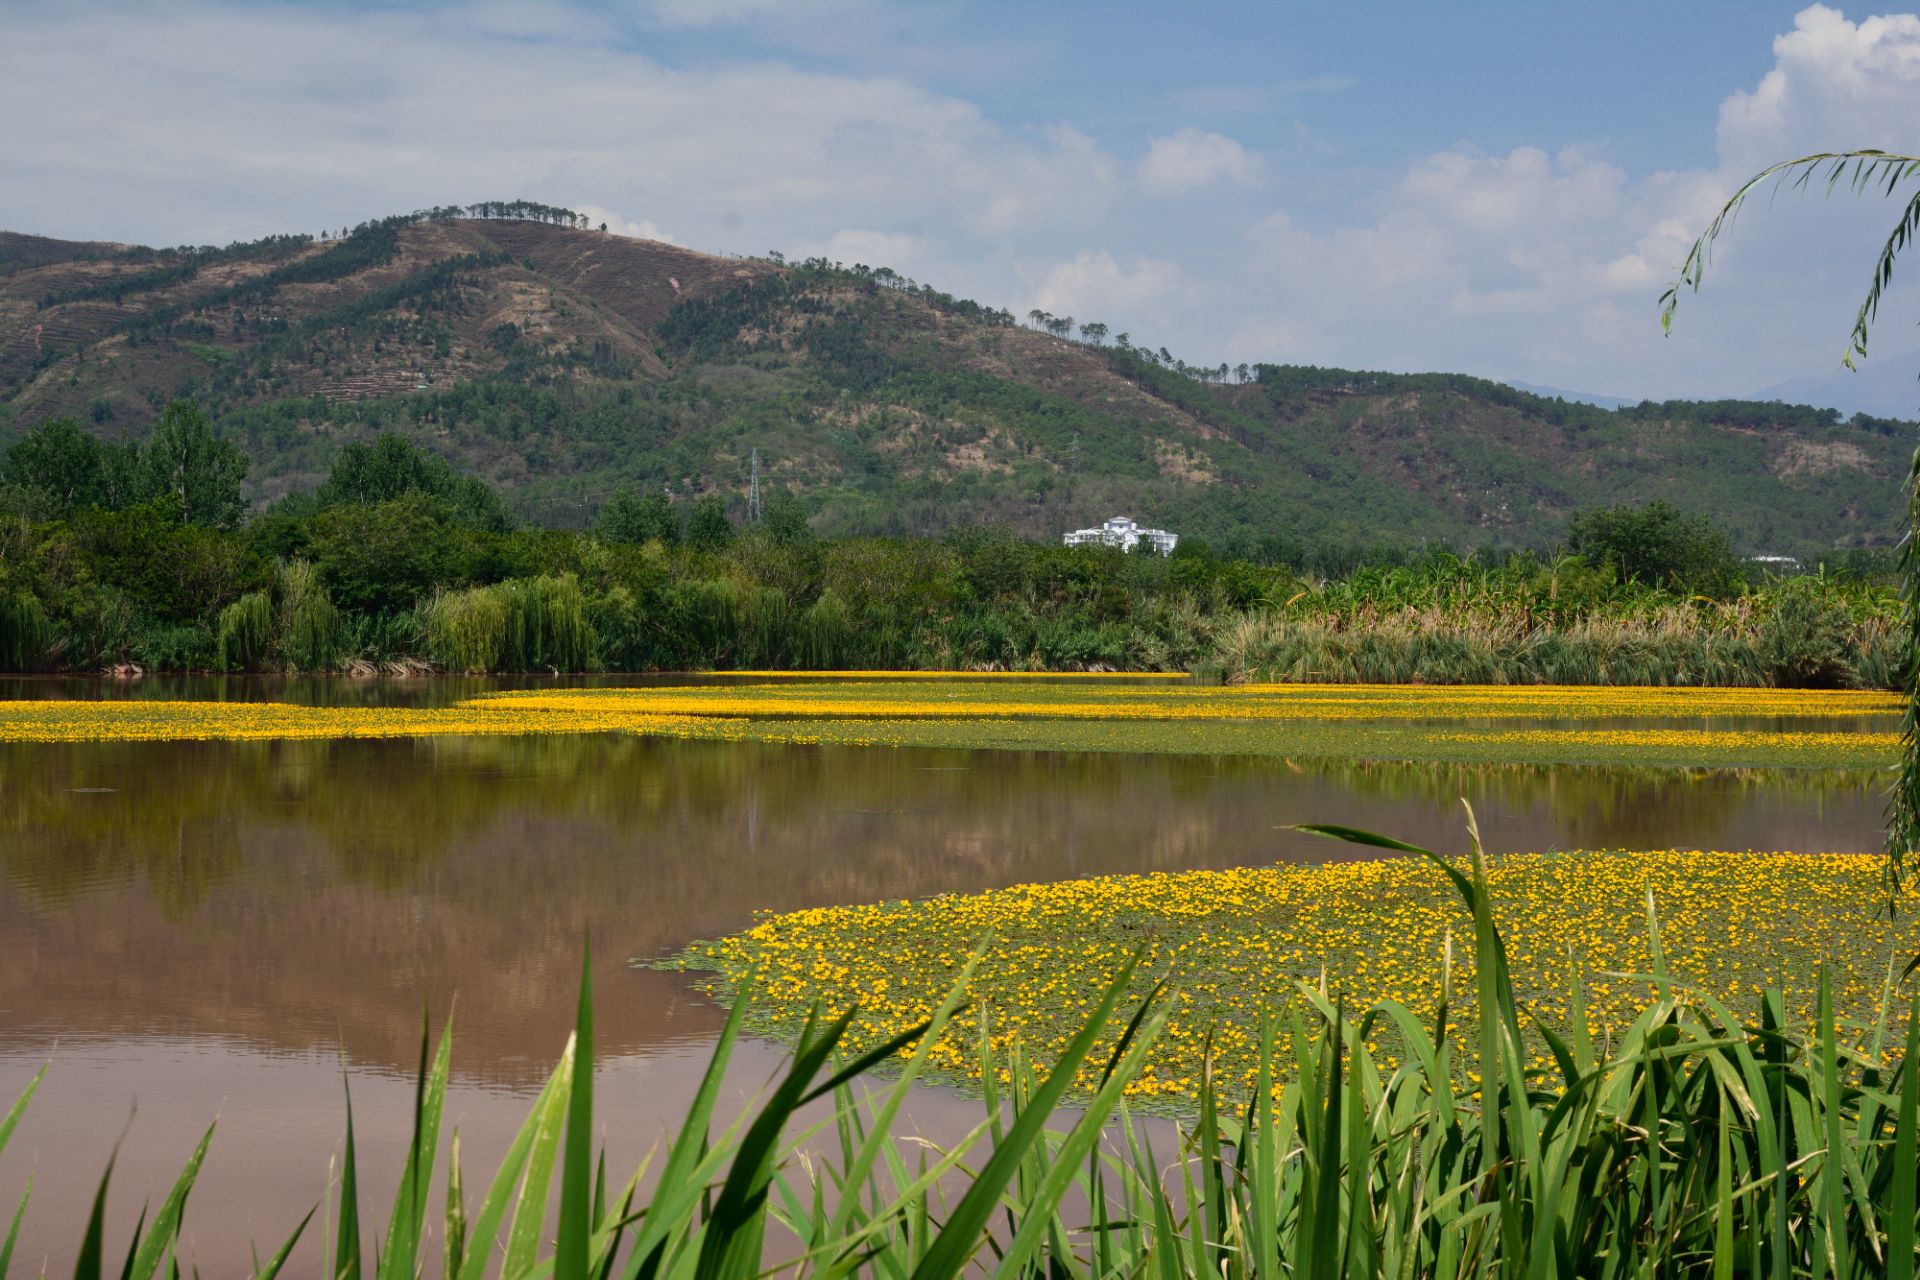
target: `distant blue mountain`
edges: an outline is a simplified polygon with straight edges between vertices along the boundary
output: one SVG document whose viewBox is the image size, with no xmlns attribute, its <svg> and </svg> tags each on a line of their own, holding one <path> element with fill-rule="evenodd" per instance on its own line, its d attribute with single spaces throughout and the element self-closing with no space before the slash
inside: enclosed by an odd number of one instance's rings
<svg viewBox="0 0 1920 1280">
<path fill-rule="evenodd" d="M 1589 404 L 1611 410 L 1640 403 L 1640 398 L 1627 398 L 1573 391 L 1509 379 L 1504 382 L 1515 389 L 1546 398 L 1557 398 L 1572 402 Z"/>
<path fill-rule="evenodd" d="M 1848 416 L 1858 413 L 1904 420 L 1920 419 L 1920 356 L 1911 353 L 1877 355 L 1865 362 L 1857 373 L 1841 369 L 1824 376 L 1804 376 L 1777 383 L 1754 394 L 1751 399 L 1774 400 L 1833 408 Z"/>
</svg>

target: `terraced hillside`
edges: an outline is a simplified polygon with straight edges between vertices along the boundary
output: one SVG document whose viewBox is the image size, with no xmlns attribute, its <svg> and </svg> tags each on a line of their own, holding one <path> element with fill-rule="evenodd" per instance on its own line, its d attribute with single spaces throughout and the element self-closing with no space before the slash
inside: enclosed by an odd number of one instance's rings
<svg viewBox="0 0 1920 1280">
<path fill-rule="evenodd" d="M 0 234 L 0 426 L 15 431 L 67 414 L 111 436 L 139 435 L 173 396 L 194 395 L 255 458 L 250 484 L 263 501 L 312 484 L 344 441 L 381 429 L 405 431 L 503 486 L 525 516 L 558 525 L 585 522 L 618 484 L 743 497 L 751 452 L 759 449 L 765 479 L 802 497 L 822 531 L 910 533 L 994 519 L 1038 536 L 1121 512 L 1209 539 L 1547 546 L 1580 506 L 1660 497 L 1728 524 L 1744 551 L 1795 554 L 1892 540 L 1901 508 L 1900 482 L 1920 427 L 1773 404 L 1659 404 L 1609 413 L 1458 375 L 1389 375 L 1269 365 L 1201 373 L 1127 343 L 1077 343 L 876 269 L 728 258 L 551 222 L 444 215 L 370 222 L 340 238 L 276 237 L 223 249 L 153 250 Z"/>
</svg>

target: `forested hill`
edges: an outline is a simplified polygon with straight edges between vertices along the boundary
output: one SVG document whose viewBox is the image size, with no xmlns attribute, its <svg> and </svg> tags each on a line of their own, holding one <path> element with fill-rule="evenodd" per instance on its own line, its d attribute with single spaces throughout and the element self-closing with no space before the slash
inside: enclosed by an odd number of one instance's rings
<svg viewBox="0 0 1920 1280">
<path fill-rule="evenodd" d="M 1550 546 L 1578 507 L 1660 498 L 1729 527 L 1741 552 L 1790 554 L 1892 541 L 1902 508 L 1901 482 L 1920 427 L 1773 403 L 1666 403 L 1610 412 L 1459 375 L 1390 375 L 1283 366 L 1196 369 L 1096 325 L 1036 314 L 1020 320 L 874 269 L 717 257 L 592 229 L 566 210 L 491 204 L 383 220 L 323 238 L 289 235 L 219 248 L 152 250 L 0 233 L 0 428 L 10 435 L 65 414 L 111 437 L 139 437 L 170 399 L 191 395 L 254 459 L 247 484 L 263 500 L 314 485 L 344 442 L 383 429 L 401 430 L 499 485 L 526 518 L 581 525 L 619 484 L 690 496 L 718 489 L 744 508 L 750 455 L 758 448 L 764 481 L 798 495 L 823 533 L 915 533 L 992 520 L 1041 536 L 1121 513 L 1214 541 L 1403 544 L 1439 539 L 1461 546 Z"/>
</svg>

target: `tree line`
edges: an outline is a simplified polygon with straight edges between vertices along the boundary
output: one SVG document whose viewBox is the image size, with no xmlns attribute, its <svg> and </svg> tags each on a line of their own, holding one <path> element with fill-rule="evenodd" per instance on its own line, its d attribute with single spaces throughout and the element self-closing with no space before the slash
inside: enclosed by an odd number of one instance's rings
<svg viewBox="0 0 1920 1280">
<path fill-rule="evenodd" d="M 656 486 L 615 488 L 587 530 L 542 529 L 517 520 L 494 487 L 396 432 L 347 442 L 317 486 L 250 511 L 242 489 L 249 459 L 190 402 L 176 402 L 144 445 L 106 441 L 63 419 L 37 426 L 0 455 L 0 667 L 12 670 L 521 670 L 842 667 L 1397 672 L 1414 679 L 1537 678 L 1538 645 L 1504 651 L 1507 635 L 1592 635 L 1583 618 L 1630 630 L 1658 617 L 1659 648 L 1637 639 L 1554 667 L 1556 678 L 1750 683 L 1888 683 L 1901 660 L 1885 643 L 1892 596 L 1880 585 L 1888 566 L 1862 561 L 1815 576 L 1776 581 L 1736 558 L 1726 532 L 1661 504 L 1596 509 L 1577 516 L 1557 553 L 1462 558 L 1440 547 L 1347 559 L 1280 537 L 1216 548 L 1191 538 L 1169 559 L 1030 541 L 993 527 L 961 528 L 938 537 L 820 537 L 800 499 L 774 485 L 760 521 L 739 520 L 739 498 L 717 490 L 677 497 Z"/>
</svg>

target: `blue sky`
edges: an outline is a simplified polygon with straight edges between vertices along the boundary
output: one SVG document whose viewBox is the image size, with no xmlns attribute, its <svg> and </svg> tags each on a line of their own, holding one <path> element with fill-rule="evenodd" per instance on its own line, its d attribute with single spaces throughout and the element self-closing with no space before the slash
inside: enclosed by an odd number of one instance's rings
<svg viewBox="0 0 1920 1280">
<path fill-rule="evenodd" d="M 0 8 L 0 108 L 33 127 L 0 130 L 0 227 L 55 235 L 178 244 L 334 226 L 426 204 L 521 196 L 592 210 L 618 228 L 713 252 L 814 254 L 878 264 L 995 304 L 1100 320 L 1197 362 L 1269 360 L 1464 372 L 1623 395 L 1745 395 L 1790 378 L 1833 374 L 1872 253 L 1897 211 L 1890 202 L 1785 198 L 1742 219 L 1703 295 L 1684 304 L 1675 337 L 1660 339 L 1654 300 L 1718 201 L 1758 165 L 1805 150 L 1856 145 L 1920 151 L 1920 17 L 1891 10 L 1755 3 L 915 4 L 870 0 L 661 0 L 632 4 L 43 4 L 17 0 Z M 1868 381 L 1914 401 L 1916 298 L 1902 281 L 1882 318 Z"/>
</svg>

